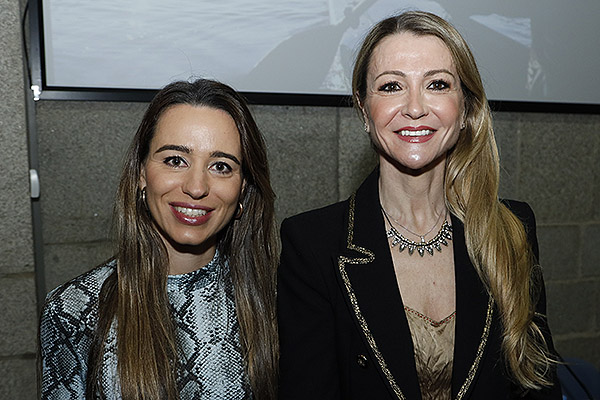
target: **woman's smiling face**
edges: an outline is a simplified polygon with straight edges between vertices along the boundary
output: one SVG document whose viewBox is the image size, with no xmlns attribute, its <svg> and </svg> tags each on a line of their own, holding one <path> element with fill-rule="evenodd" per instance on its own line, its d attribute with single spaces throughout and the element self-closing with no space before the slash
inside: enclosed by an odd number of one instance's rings
<svg viewBox="0 0 600 400">
<path fill-rule="evenodd" d="M 387 36 L 377 46 L 372 54 L 367 73 L 367 91 L 362 110 L 368 123 L 368 128 L 372 139 L 379 151 L 383 162 L 387 160 L 413 170 L 422 169 L 440 160 L 456 143 L 464 116 L 464 101 L 460 80 L 449 49 L 439 38 L 429 35 L 420 36 L 407 32 Z"/>
<path fill-rule="evenodd" d="M 192 246 L 199 246 L 213 254 L 216 247 L 218 233 L 227 226 L 236 212 L 243 185 L 241 144 L 239 132 L 233 119 L 227 112 L 209 107 L 180 104 L 167 109 L 161 116 L 157 124 L 155 134 L 150 144 L 150 150 L 141 170 L 140 187 L 145 188 L 147 206 L 170 253 L 176 248 Z"/>
</svg>

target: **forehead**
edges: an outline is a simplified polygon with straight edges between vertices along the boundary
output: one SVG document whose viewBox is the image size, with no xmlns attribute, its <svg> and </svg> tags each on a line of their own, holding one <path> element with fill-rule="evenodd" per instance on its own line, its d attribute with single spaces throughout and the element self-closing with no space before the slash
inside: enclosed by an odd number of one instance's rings
<svg viewBox="0 0 600 400">
<path fill-rule="evenodd" d="M 418 35 L 408 32 L 404 32 L 391 35 L 381 40 L 373 51 L 369 65 L 369 74 L 375 74 L 389 70 L 399 70 L 406 73 L 411 72 L 417 72 L 438 69 L 447 69 L 453 72 L 456 71 L 453 59 L 450 51 L 444 42 L 440 39 L 431 35 Z"/>
<path fill-rule="evenodd" d="M 240 147 L 240 141 L 238 129 L 232 117 L 225 111 L 211 107 L 201 106 L 194 106 L 186 104 L 179 104 L 170 107 L 162 113 L 157 123 L 155 134 L 152 140 L 151 147 L 159 146 L 165 143 L 184 144 L 200 149 L 209 146 L 235 146 Z"/>
</svg>

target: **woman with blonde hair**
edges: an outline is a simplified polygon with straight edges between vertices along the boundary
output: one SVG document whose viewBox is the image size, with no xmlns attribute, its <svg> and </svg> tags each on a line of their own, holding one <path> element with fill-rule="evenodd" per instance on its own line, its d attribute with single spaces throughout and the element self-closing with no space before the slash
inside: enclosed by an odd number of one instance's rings
<svg viewBox="0 0 600 400">
<path fill-rule="evenodd" d="M 353 76 L 353 98 L 379 158 L 379 165 L 348 200 L 285 220 L 281 227 L 282 245 L 278 290 L 278 314 L 281 350 L 280 367 L 280 399 L 506 399 L 510 398 L 561 399 L 554 366 L 554 349 L 546 318 L 545 292 L 539 265 L 534 215 L 526 203 L 498 199 L 499 164 L 490 111 L 475 61 L 465 41 L 448 22 L 430 13 L 411 11 L 384 20 L 375 25 L 364 40 L 356 61 Z"/>
<path fill-rule="evenodd" d="M 243 98 L 230 87 L 211 80 L 201 79 L 194 82 L 175 82 L 160 90 L 149 106 L 126 155 L 115 206 L 116 255 L 113 259 L 57 288 L 49 294 L 41 316 L 40 337 L 43 399 L 276 399 L 277 339 L 275 315 L 275 276 L 277 248 L 274 233 L 274 194 L 270 185 L 265 143 Z"/>
</svg>

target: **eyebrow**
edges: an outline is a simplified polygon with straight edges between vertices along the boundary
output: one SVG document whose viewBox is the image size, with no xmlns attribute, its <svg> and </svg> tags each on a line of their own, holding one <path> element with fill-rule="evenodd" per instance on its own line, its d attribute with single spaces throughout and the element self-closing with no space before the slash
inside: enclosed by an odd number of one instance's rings
<svg viewBox="0 0 600 400">
<path fill-rule="evenodd" d="M 176 151 L 188 154 L 192 154 L 192 150 L 188 147 L 183 145 L 177 145 L 169 144 L 162 146 L 156 150 L 155 154 L 164 151 L 168 151 L 168 150 L 172 151 Z"/>
<path fill-rule="evenodd" d="M 431 70 L 426 72 L 424 75 L 426 77 L 432 76 L 441 73 L 445 73 L 453 77 L 454 77 L 454 74 L 450 71 L 447 69 L 437 69 L 435 70 Z"/>
<path fill-rule="evenodd" d="M 389 70 L 381 73 L 375 77 L 376 80 L 385 75 L 394 75 L 402 77 L 406 77 L 406 74 L 404 72 L 397 70 Z M 441 73 L 445 73 L 450 75 L 454 77 L 453 73 L 447 69 L 434 69 L 436 70 L 431 70 L 427 71 L 424 75 L 424 77 L 428 77 Z"/>
<path fill-rule="evenodd" d="M 236 163 L 236 164 L 241 165 L 241 164 L 238 158 L 232 154 L 220 151 L 215 151 L 210 154 L 211 158 L 227 158 L 231 160 Z"/>
<path fill-rule="evenodd" d="M 184 145 L 178 145 L 169 144 L 162 146 L 156 150 L 155 154 L 159 153 L 163 151 L 176 151 L 181 152 L 187 154 L 192 154 L 194 150 Z M 237 164 L 241 166 L 241 163 L 235 155 L 221 151 L 214 151 L 210 153 L 210 158 L 226 158 L 231 160 Z"/>
</svg>

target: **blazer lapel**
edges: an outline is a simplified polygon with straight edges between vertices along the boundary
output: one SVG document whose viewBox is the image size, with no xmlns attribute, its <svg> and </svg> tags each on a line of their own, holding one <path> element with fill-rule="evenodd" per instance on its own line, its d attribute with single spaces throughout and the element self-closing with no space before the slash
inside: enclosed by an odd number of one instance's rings
<svg viewBox="0 0 600 400">
<path fill-rule="evenodd" d="M 380 208 L 378 189 L 378 170 L 375 170 L 366 180 L 349 202 L 348 235 L 347 245 L 343 255 L 338 257 L 338 266 L 342 285 L 345 289 L 349 305 L 373 358 L 373 363 L 378 367 L 394 396 L 400 399 L 420 399 L 420 392 L 414 358 L 412 341 L 397 283 Z"/>
<path fill-rule="evenodd" d="M 397 283 L 380 208 L 377 169 L 365 181 L 349 201 L 349 208 L 346 247 L 337 258 L 340 279 L 347 295 L 347 302 L 363 335 L 372 357 L 393 395 L 399 399 L 421 399 L 416 370 L 412 340 Z M 465 243 L 463 223 L 452 215 L 456 292 L 456 323 L 452 385 L 452 398 L 460 400 L 465 397 L 476 377 L 485 352 L 492 322 L 494 308 L 493 303 L 470 260 Z"/>
<path fill-rule="evenodd" d="M 452 215 L 454 260 L 455 264 L 456 299 L 456 312 L 455 339 L 452 384 L 452 399 L 462 399 L 466 394 L 478 372 L 481 360 L 485 352 L 493 315 L 493 303 L 470 260 L 465 242 L 464 227 L 461 221 Z"/>
</svg>

